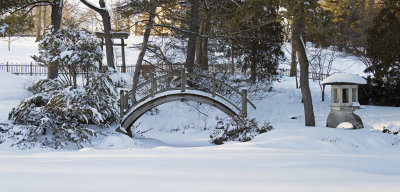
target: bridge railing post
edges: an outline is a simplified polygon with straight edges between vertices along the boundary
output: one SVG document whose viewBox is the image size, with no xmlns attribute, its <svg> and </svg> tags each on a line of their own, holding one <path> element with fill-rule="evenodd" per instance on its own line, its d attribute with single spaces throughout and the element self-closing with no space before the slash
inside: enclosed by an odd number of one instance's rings
<svg viewBox="0 0 400 192">
<path fill-rule="evenodd" d="M 247 115 L 247 89 L 243 89 L 241 90 L 242 96 L 242 113 L 243 117 L 245 117 L 246 119 Z"/>
<path fill-rule="evenodd" d="M 216 95 L 216 74 L 214 71 L 212 81 L 212 97 L 214 98 Z"/>
<path fill-rule="evenodd" d="M 125 99 L 125 90 L 121 89 L 120 92 L 120 115 L 121 121 L 124 115 Z"/>
<path fill-rule="evenodd" d="M 130 96 L 129 93 L 129 91 L 128 90 L 124 90 L 124 94 L 125 92 L 124 97 L 124 103 L 123 107 L 124 105 L 124 110 L 127 109 L 128 109 L 129 105 L 128 107 L 129 103 L 128 104 Z"/>
<path fill-rule="evenodd" d="M 186 70 L 185 68 L 181 68 L 181 92 L 185 92 L 187 80 L 186 74 Z"/>
<path fill-rule="evenodd" d="M 152 73 L 151 78 L 151 97 L 154 98 L 155 94 L 155 93 L 157 90 L 157 84 L 154 73 Z"/>
</svg>

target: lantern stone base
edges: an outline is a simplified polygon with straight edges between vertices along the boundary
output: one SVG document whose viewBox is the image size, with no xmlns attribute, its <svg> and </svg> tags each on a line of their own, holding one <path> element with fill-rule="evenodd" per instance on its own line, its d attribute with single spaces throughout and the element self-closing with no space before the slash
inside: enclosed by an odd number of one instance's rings
<svg viewBox="0 0 400 192">
<path fill-rule="evenodd" d="M 347 122 L 351 123 L 355 129 L 359 129 L 364 127 L 361 118 L 357 115 L 352 112 L 354 111 L 332 110 L 328 116 L 327 121 L 327 127 L 336 128 L 340 123 Z"/>
</svg>

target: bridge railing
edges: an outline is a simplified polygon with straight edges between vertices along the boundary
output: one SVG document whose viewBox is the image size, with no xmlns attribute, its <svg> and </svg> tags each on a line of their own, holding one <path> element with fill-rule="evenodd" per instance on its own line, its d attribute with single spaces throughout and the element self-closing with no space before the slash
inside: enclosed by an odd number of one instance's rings
<svg viewBox="0 0 400 192">
<path fill-rule="evenodd" d="M 180 72 L 175 72 L 156 77 L 154 74 L 147 80 L 139 84 L 135 95 L 141 98 L 133 100 L 129 99 L 132 93 L 132 90 L 121 90 L 120 95 L 120 113 L 121 119 L 133 108 L 138 104 L 150 98 L 154 98 L 157 94 L 168 91 L 175 90 L 179 90 L 182 92 L 187 92 L 187 90 L 199 90 L 210 94 L 214 98 L 218 98 L 228 103 L 237 110 L 244 116 L 247 117 L 247 106 L 248 104 L 256 110 L 256 106 L 247 97 L 247 89 L 243 89 L 240 91 L 232 86 L 216 78 L 216 74 L 210 75 L 190 73 L 186 73 L 185 68 L 181 68 Z"/>
</svg>

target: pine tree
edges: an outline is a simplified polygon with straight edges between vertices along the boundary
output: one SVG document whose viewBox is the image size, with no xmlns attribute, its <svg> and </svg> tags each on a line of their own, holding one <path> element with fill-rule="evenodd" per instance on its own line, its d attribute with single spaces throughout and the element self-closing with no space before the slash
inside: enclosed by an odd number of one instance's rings
<svg viewBox="0 0 400 192">
<path fill-rule="evenodd" d="M 400 79 L 400 32 L 400 3 L 396 0 L 384 0 L 384 6 L 377 15 L 374 20 L 373 26 L 368 30 L 367 49 L 367 57 L 372 61 L 372 65 L 365 70 L 368 72 L 372 72 L 377 79 L 381 79 L 385 77 L 390 81 L 394 78 Z"/>
<path fill-rule="evenodd" d="M 233 11 L 225 14 L 232 17 L 227 21 L 221 21 L 221 27 L 225 27 L 224 22 L 228 22 L 227 30 L 221 29 L 220 33 L 226 37 L 221 46 L 231 45 L 238 62 L 241 63 L 241 66 L 244 71 L 250 68 L 250 81 L 254 82 L 267 79 L 276 73 L 279 58 L 284 54 L 281 51 L 281 47 L 283 40 L 282 27 L 277 16 L 277 11 L 278 5 L 276 1 L 255 0 L 253 1 L 246 1 L 239 6 L 231 5 Z M 225 50 L 229 52 L 231 50 Z"/>
<path fill-rule="evenodd" d="M 324 0 L 320 2 L 323 9 L 328 10 L 333 14 L 332 23 L 335 27 L 335 34 L 333 34 L 334 45 L 336 45 L 339 47 L 339 51 L 346 49 L 350 52 L 355 52 L 364 51 L 366 44 L 366 33 L 367 29 L 371 26 L 373 19 L 376 13 L 376 5 L 374 4 L 374 0 L 344 0 L 336 1 Z"/>
<path fill-rule="evenodd" d="M 18 38 L 16 35 L 21 34 L 32 29 L 34 25 L 33 17 L 25 13 L 21 12 L 17 12 L 15 13 L 7 16 L 3 19 L 0 19 L 0 25 L 4 25 L 8 26 L 4 29 L 4 33 L 2 33 L 3 36 L 7 36 L 8 38 L 8 50 L 10 51 L 11 47 L 11 43 Z"/>
</svg>

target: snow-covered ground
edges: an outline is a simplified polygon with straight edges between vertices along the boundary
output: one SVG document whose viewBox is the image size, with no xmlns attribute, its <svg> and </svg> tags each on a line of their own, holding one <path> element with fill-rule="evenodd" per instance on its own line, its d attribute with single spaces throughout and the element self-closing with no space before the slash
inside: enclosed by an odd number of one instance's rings
<svg viewBox="0 0 400 192">
<path fill-rule="evenodd" d="M 361 191 L 381 191 L 396 192 L 400 190 L 400 136 L 381 133 L 383 127 L 400 127 L 400 108 L 390 107 L 366 106 L 356 113 L 362 118 L 365 128 L 357 130 L 325 128 L 330 102 L 330 88 L 327 88 L 325 102 L 321 102 L 321 93 L 317 82 L 310 81 L 316 119 L 316 127 L 305 127 L 300 90 L 295 89 L 295 79 L 283 77 L 281 82 L 275 82 L 273 92 L 263 99 L 255 102 L 257 109 L 250 111 L 250 116 L 255 117 L 261 122 L 269 122 L 275 127 L 272 131 L 258 136 L 248 143 L 233 142 L 219 146 L 210 145 L 208 141 L 209 132 L 215 124 L 215 117 L 224 115 L 208 106 L 200 105 L 200 112 L 192 106 L 198 103 L 173 102 L 160 106 L 158 115 L 145 114 L 138 123 L 140 129 L 145 132 L 146 139 L 132 139 L 116 133 L 110 127 L 110 136 L 102 137 L 78 151 L 40 149 L 22 150 L 8 146 L 6 142 L 0 145 L 0 181 L 1 191 L 189 191 L 335 191 Z M 0 70 L 0 123 L 7 120 L 8 112 L 21 100 L 30 94 L 24 89 L 32 83 L 31 77 L 15 76 Z M 36 49 L 35 44 L 31 39 L 22 38 L 13 43 L 12 52 L 8 52 L 6 42 L 0 41 L 0 62 L 11 61 L 25 62 Z M 342 56 L 334 65 L 334 70 L 360 73 L 362 65 L 353 58 Z M 134 59 L 136 51 L 127 57 Z"/>
</svg>

